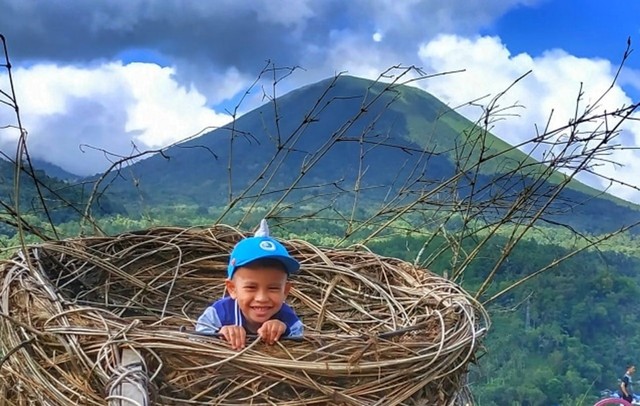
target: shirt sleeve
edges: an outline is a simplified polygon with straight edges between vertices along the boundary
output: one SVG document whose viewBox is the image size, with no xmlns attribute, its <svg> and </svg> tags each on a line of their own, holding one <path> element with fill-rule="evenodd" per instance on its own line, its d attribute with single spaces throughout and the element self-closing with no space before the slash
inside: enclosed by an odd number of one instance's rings
<svg viewBox="0 0 640 406">
<path fill-rule="evenodd" d="M 222 325 L 220 318 L 214 306 L 212 305 L 205 309 L 198 319 L 196 325 L 196 331 L 207 334 L 214 334 L 218 333 Z"/>
<path fill-rule="evenodd" d="M 302 337 L 304 332 L 304 326 L 300 320 L 298 319 L 296 323 L 295 322 L 292 326 L 288 326 L 288 332 L 287 337 Z"/>
</svg>

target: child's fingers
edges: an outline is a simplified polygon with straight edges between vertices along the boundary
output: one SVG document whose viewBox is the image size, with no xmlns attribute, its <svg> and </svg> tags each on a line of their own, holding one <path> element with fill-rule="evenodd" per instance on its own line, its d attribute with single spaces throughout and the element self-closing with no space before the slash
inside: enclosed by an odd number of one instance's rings
<svg viewBox="0 0 640 406">
<path fill-rule="evenodd" d="M 268 344 L 271 344 L 271 337 L 269 324 L 264 324 L 257 332 L 259 336 L 262 340 Z"/>
<path fill-rule="evenodd" d="M 280 337 L 285 330 L 280 324 L 271 324 L 265 328 L 265 333 L 263 338 L 268 344 L 273 345 Z"/>
<path fill-rule="evenodd" d="M 244 330 L 242 329 L 234 329 L 233 332 L 233 336 L 232 338 L 233 342 L 232 346 L 235 350 L 239 350 L 243 348 L 244 348 L 246 339 Z"/>
<path fill-rule="evenodd" d="M 265 342 L 268 344 L 269 344 L 270 338 L 269 329 L 265 326 L 258 331 L 258 333 L 259 337 Z"/>
<path fill-rule="evenodd" d="M 224 328 L 220 330 L 220 333 L 235 351 L 244 348 L 246 338 L 246 334 L 243 328 Z"/>
<path fill-rule="evenodd" d="M 285 327 L 282 325 L 277 325 L 276 328 L 274 328 L 272 336 L 272 344 L 279 340 L 279 339 L 284 332 L 285 331 Z"/>
<path fill-rule="evenodd" d="M 231 338 L 229 334 L 229 330 L 224 328 L 219 331 L 219 332 L 222 336 L 227 342 L 231 342 Z"/>
<path fill-rule="evenodd" d="M 270 345 L 272 345 L 279 340 L 286 330 L 286 326 L 283 322 L 276 320 L 272 320 L 263 324 L 257 331 L 257 333 L 264 342 Z"/>
<path fill-rule="evenodd" d="M 274 329 L 272 330 L 271 337 L 271 344 L 274 344 L 279 338 L 282 333 L 280 330 L 280 326 L 274 326 Z"/>
<path fill-rule="evenodd" d="M 243 329 L 241 329 L 238 334 L 239 348 L 240 349 L 244 348 L 246 344 L 246 331 Z"/>
</svg>

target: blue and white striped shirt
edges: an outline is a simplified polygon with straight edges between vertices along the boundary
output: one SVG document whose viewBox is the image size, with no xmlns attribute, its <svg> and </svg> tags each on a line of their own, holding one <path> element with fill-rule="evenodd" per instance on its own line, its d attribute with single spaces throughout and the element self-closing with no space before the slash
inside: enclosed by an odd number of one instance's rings
<svg viewBox="0 0 640 406">
<path fill-rule="evenodd" d="M 236 300 L 228 296 L 217 301 L 205 309 L 198 319 L 196 326 L 196 331 L 207 334 L 214 334 L 218 333 L 222 326 L 230 325 L 245 326 L 246 322 L 244 316 L 240 310 Z M 301 337 L 303 334 L 304 326 L 292 308 L 285 303 L 282 307 L 272 318 L 281 321 L 288 327 L 282 337 Z"/>
</svg>

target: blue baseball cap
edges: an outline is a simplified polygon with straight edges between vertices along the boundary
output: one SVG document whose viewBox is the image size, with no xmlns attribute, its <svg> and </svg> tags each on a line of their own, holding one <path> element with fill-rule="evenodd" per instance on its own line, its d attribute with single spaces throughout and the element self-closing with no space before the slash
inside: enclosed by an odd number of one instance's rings
<svg viewBox="0 0 640 406">
<path fill-rule="evenodd" d="M 237 243 L 231 253 L 228 266 L 228 278 L 231 279 L 234 273 L 237 268 L 248 264 L 259 259 L 273 259 L 282 263 L 286 271 L 289 275 L 299 272 L 300 265 L 298 261 L 291 257 L 286 248 L 280 243 L 274 239 L 268 236 L 255 236 L 244 239 Z"/>
</svg>

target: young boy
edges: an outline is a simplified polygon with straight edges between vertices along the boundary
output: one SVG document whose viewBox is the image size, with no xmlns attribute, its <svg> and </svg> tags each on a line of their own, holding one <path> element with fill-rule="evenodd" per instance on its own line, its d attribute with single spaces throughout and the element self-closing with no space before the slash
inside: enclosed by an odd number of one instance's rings
<svg viewBox="0 0 640 406">
<path fill-rule="evenodd" d="M 266 221 L 262 220 L 259 229 L 253 237 L 243 239 L 232 250 L 227 271 L 228 275 L 225 285 L 229 295 L 217 301 L 207 308 L 197 321 L 196 331 L 205 333 L 222 335 L 230 344 L 234 350 L 244 349 L 247 333 L 256 334 L 269 344 L 273 344 L 281 337 L 295 337 L 303 335 L 303 326 L 293 309 L 284 302 L 291 288 L 288 277 L 299 271 L 300 265 L 288 252 L 282 244 L 270 237 Z"/>
</svg>

